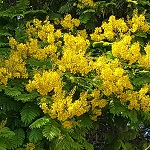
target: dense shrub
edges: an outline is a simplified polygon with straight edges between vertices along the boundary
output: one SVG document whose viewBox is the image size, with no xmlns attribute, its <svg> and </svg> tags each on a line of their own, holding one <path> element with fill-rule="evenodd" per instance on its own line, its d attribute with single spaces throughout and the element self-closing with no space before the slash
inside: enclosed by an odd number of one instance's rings
<svg viewBox="0 0 150 150">
<path fill-rule="evenodd" d="M 149 91 L 150 87 L 149 82 L 150 53 L 149 36 L 150 25 L 146 19 L 149 14 L 143 10 L 150 4 L 146 1 L 97 1 L 75 0 L 62 1 L 56 6 L 59 1 L 41 1 L 33 4 L 33 1 L 23 0 L 21 1 L 7 1 L 1 2 L 1 6 L 5 6 L 0 14 L 1 19 L 5 19 L 2 25 L 0 64 L 0 150 L 12 149 L 21 150 L 25 149 L 28 150 L 68 150 L 72 149 L 76 150 L 87 149 L 85 150 L 100 149 L 108 150 L 111 149 L 117 150 L 124 149 L 138 150 L 145 149 L 149 146 L 148 138 L 150 133 L 149 129 L 150 117 Z M 139 13 L 136 8 L 139 7 Z M 54 10 L 50 9 L 55 6 Z"/>
</svg>

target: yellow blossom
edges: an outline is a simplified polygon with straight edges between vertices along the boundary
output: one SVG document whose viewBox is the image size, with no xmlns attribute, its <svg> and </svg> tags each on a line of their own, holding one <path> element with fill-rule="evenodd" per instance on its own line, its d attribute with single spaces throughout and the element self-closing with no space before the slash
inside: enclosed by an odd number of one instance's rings
<svg viewBox="0 0 150 150">
<path fill-rule="evenodd" d="M 78 2 L 80 2 L 81 4 L 83 4 L 81 5 L 82 7 L 81 8 L 86 6 L 89 6 L 89 7 L 94 7 L 95 5 L 93 0 L 78 0 Z M 78 7 L 80 8 L 80 7 L 79 7 L 80 5 Z M 83 6 L 82 5 L 83 5 Z"/>
<path fill-rule="evenodd" d="M 44 74 L 40 75 L 39 73 L 36 73 L 34 76 L 34 80 L 29 82 L 30 83 L 26 85 L 26 89 L 29 91 L 31 91 L 35 89 L 42 95 L 46 95 L 53 90 L 55 91 L 53 92 L 57 92 L 61 91 L 62 86 L 62 82 L 60 76 L 57 72 L 50 71 L 46 71 L 42 73 Z"/>
<path fill-rule="evenodd" d="M 65 128 L 72 128 L 73 124 L 71 121 L 67 121 L 63 122 L 64 129 Z"/>
<path fill-rule="evenodd" d="M 78 27 L 80 25 L 80 21 L 78 19 L 72 18 L 73 17 L 69 14 L 68 14 L 63 18 L 65 19 L 61 20 L 61 24 L 63 28 L 68 29 L 72 31 L 73 31 L 74 26 L 75 27 Z"/>
<path fill-rule="evenodd" d="M 17 42 L 14 38 L 10 37 L 12 38 L 9 38 L 9 45 L 13 50 L 17 44 Z"/>
<path fill-rule="evenodd" d="M 32 143 L 28 143 L 26 146 L 26 150 L 34 150 L 35 149 L 35 145 Z"/>
</svg>

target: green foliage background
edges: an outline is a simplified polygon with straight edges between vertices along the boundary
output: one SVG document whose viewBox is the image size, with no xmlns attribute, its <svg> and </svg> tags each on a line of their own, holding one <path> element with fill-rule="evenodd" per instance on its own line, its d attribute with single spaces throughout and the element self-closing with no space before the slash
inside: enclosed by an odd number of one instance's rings
<svg viewBox="0 0 150 150">
<path fill-rule="evenodd" d="M 0 86 L 0 122 L 6 126 L 0 129 L 0 150 L 12 149 L 19 150 L 25 150 L 27 143 L 33 143 L 37 144 L 36 150 L 79 150 L 83 149 L 90 150 L 94 149 L 115 150 L 138 150 L 145 149 L 150 143 L 143 136 L 143 131 L 138 128 L 141 123 L 148 127 L 150 124 L 150 114 L 139 111 L 132 111 L 127 109 L 121 105 L 119 100 L 111 98 L 112 102 L 111 105 L 105 108 L 103 114 L 96 123 L 93 123 L 87 115 L 81 116 L 83 127 L 67 130 L 62 128 L 59 122 L 51 119 L 43 113 L 35 101 L 39 96 L 37 92 L 27 93 L 23 86 L 28 82 L 26 79 L 14 79 L 9 81 L 7 86 Z M 36 2 L 33 0 L 0 0 L 0 56 L 1 58 L 9 56 L 10 49 L 8 41 L 8 37 L 14 37 L 19 42 L 24 42 L 27 38 L 25 30 L 25 25 L 27 21 L 32 21 L 33 18 L 38 18 L 41 20 L 45 20 L 47 14 L 52 22 L 56 18 L 60 18 L 69 12 L 74 17 L 79 18 L 82 24 L 81 29 L 86 28 L 89 33 L 93 32 L 95 27 L 101 25 L 102 21 L 107 20 L 109 16 L 113 14 L 118 18 L 125 17 L 128 15 L 131 16 L 134 9 L 138 8 L 139 12 L 143 12 L 146 8 L 146 16 L 148 21 L 150 22 L 150 2 L 146 0 L 139 0 L 131 2 L 127 2 L 126 0 L 107 0 L 103 1 L 95 0 L 98 4 L 97 8 L 93 9 L 86 7 L 83 9 L 77 9 L 77 0 L 37 0 Z M 131 76 L 133 84 L 138 88 L 140 86 L 144 83 L 150 83 L 149 73 L 144 73 L 139 70 L 133 71 L 134 65 L 131 69 Z M 28 65 L 31 67 L 42 67 L 44 65 L 51 69 L 51 65 L 48 61 L 40 62 L 34 60 L 28 60 Z M 144 43 L 143 45 L 148 42 L 149 36 L 141 33 L 136 37 Z M 86 88 L 87 81 L 82 78 L 78 78 L 75 82 L 81 85 L 81 87 Z M 96 46 L 95 48 L 91 49 L 94 56 L 102 53 Z M 66 136 L 63 138 L 57 138 L 61 131 Z M 101 51 L 105 51 L 104 47 Z"/>
</svg>

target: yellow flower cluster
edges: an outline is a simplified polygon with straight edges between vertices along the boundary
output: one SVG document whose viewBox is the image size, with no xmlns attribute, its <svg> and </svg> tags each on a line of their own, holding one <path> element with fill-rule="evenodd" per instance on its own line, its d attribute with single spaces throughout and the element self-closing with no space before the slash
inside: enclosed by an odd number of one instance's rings
<svg viewBox="0 0 150 150">
<path fill-rule="evenodd" d="M 92 40 L 98 42 L 99 42 L 106 38 L 106 39 L 110 40 L 114 40 L 114 38 L 119 36 L 121 37 L 125 35 L 123 34 L 129 33 L 130 35 L 131 31 L 133 33 L 139 30 L 146 32 L 150 29 L 150 25 L 146 22 L 144 14 L 142 14 L 138 16 L 138 12 L 137 14 L 136 10 L 132 18 L 125 22 L 124 19 L 116 19 L 115 16 L 110 16 L 108 22 L 109 23 L 103 22 L 101 26 L 102 27 L 96 27 L 94 33 L 90 35 Z"/>
<path fill-rule="evenodd" d="M 101 41 L 105 38 L 103 33 L 102 32 L 102 28 L 100 27 L 96 27 L 93 34 L 90 34 L 91 38 L 91 40 L 98 42 L 99 42 Z"/>
<path fill-rule="evenodd" d="M 73 121 L 72 123 L 71 119 L 76 116 L 80 116 L 87 112 L 91 110 L 92 112 L 91 119 L 96 120 L 99 115 L 100 117 L 101 113 L 101 109 L 106 106 L 107 102 L 106 100 L 100 98 L 100 91 L 99 89 L 95 89 L 92 94 L 87 94 L 89 93 L 85 92 L 80 93 L 80 95 L 79 99 L 75 100 L 74 101 L 73 96 L 74 94 L 76 89 L 74 88 L 67 97 L 63 90 L 62 89 L 61 93 L 55 92 L 56 93 L 52 95 L 52 100 L 53 102 L 50 106 L 48 102 L 45 98 L 41 98 L 41 107 L 44 113 L 45 113 L 49 114 L 52 119 L 56 119 L 56 118 L 61 121 L 65 129 L 66 128 L 71 128 L 73 125 Z M 87 99 L 90 97 L 91 100 Z"/>
<path fill-rule="evenodd" d="M 9 46 L 13 49 L 16 47 L 17 43 L 17 42 L 14 38 L 10 37 L 12 38 L 9 38 Z"/>
<path fill-rule="evenodd" d="M 35 149 L 35 145 L 32 143 L 28 143 L 26 146 L 26 150 L 34 150 Z"/>
<path fill-rule="evenodd" d="M 15 39 L 11 37 L 9 40 L 9 45 L 11 48 L 11 49 L 15 50 L 17 54 L 21 57 L 22 57 L 26 59 L 28 55 L 28 49 L 26 45 L 27 44 L 19 43 L 15 40 Z"/>
<path fill-rule="evenodd" d="M 97 120 L 97 117 L 101 115 L 102 113 L 102 108 L 106 106 L 107 105 L 107 101 L 105 99 L 101 99 L 100 96 L 100 89 L 94 89 L 94 90 L 91 95 L 93 98 L 91 101 L 91 107 L 93 115 L 92 113 L 91 118 L 93 120 Z"/>
<path fill-rule="evenodd" d="M 103 57 L 99 57 L 95 63 L 94 62 L 94 67 L 97 71 L 98 76 L 102 79 L 103 82 L 102 87 L 101 87 L 104 92 L 104 94 L 108 96 L 112 94 L 113 93 L 119 94 L 123 93 L 124 89 L 133 89 L 133 87 L 131 83 L 130 82 L 128 75 L 126 75 L 125 71 L 121 66 L 118 59 L 116 59 L 112 61 L 108 61 L 104 58 Z"/>
<path fill-rule="evenodd" d="M 78 3 L 77 7 L 83 9 L 81 8 L 88 7 L 94 7 L 95 5 L 94 1 L 92 0 L 78 0 L 79 4 Z"/>
<path fill-rule="evenodd" d="M 75 116 L 79 116 L 85 113 L 89 110 L 89 108 L 87 100 L 87 95 L 86 93 L 82 93 L 81 92 L 80 97 L 77 101 L 76 99 L 73 103 L 72 96 L 63 97 L 59 97 L 58 99 L 58 96 L 54 97 L 53 96 L 54 102 L 51 107 L 50 114 L 52 114 L 53 117 L 55 113 L 55 116 L 57 116 L 58 120 L 63 121 L 67 121 L 65 120 L 70 119 L 74 117 Z"/>
<path fill-rule="evenodd" d="M 11 78 L 11 73 L 9 73 L 7 69 L 3 67 L 1 67 L 0 70 L 0 84 L 2 84 L 6 85 L 8 81 L 9 78 Z"/>
<path fill-rule="evenodd" d="M 110 16 L 108 21 L 109 21 L 108 23 L 104 22 L 101 27 L 102 27 L 102 28 L 104 31 L 104 37 L 111 40 L 117 35 L 118 36 L 117 34 L 121 35 L 126 32 L 128 31 L 128 27 L 124 21 L 125 20 L 121 19 L 116 20 L 115 17 L 116 16 Z"/>
<path fill-rule="evenodd" d="M 72 128 L 73 124 L 73 122 L 71 121 L 67 121 L 63 122 L 63 127 L 66 128 Z"/>
<path fill-rule="evenodd" d="M 2 120 L 0 123 L 0 129 L 4 127 L 5 127 L 5 126 L 7 122 L 7 118 L 6 120 Z"/>
<path fill-rule="evenodd" d="M 84 30 L 77 30 L 77 36 L 80 36 L 84 38 L 85 39 L 87 39 L 88 35 L 86 31 L 86 29 L 82 29 Z"/>
<path fill-rule="evenodd" d="M 58 58 L 58 54 L 56 53 L 57 49 L 58 48 L 56 47 L 61 45 L 61 41 L 59 41 L 59 38 L 62 37 L 62 34 L 60 29 L 55 29 L 53 24 L 52 24 L 46 19 L 42 25 L 42 22 L 37 19 L 34 19 L 33 25 L 31 25 L 28 23 L 27 33 L 30 35 L 30 39 L 29 40 L 26 44 L 27 49 L 28 51 L 28 55 L 29 57 L 33 57 L 37 59 L 42 60 L 48 57 L 50 57 L 54 62 Z M 43 42 L 48 43 L 48 46 L 46 46 L 43 48 L 40 47 L 37 39 L 40 38 Z M 34 35 L 33 37 L 32 39 L 32 35 Z M 74 19 L 73 22 L 75 22 Z"/>
<path fill-rule="evenodd" d="M 118 34 L 121 36 L 128 31 L 128 27 L 126 23 L 125 23 L 123 19 L 118 19 L 118 20 L 114 17 L 116 16 L 110 16 L 108 22 L 109 23 L 103 22 L 101 27 L 96 27 L 94 33 L 90 35 L 92 40 L 98 42 L 99 42 L 106 38 L 107 39 L 111 40 L 114 39 L 115 36 L 118 36 Z"/>
<path fill-rule="evenodd" d="M 139 60 L 139 64 L 144 67 L 147 68 L 149 68 L 150 66 L 150 44 L 148 43 L 145 47 L 144 49 L 146 53 L 146 55 L 142 55 L 140 59 Z"/>
<path fill-rule="evenodd" d="M 69 120 L 76 116 L 79 116 L 89 111 L 90 106 L 89 105 L 88 100 L 87 102 L 88 94 L 85 92 L 84 92 L 80 94 L 80 98 L 74 101 L 72 97 L 74 93 L 70 95 L 66 96 L 65 95 L 63 91 L 60 93 L 54 92 L 56 93 L 52 96 L 53 104 L 50 106 L 45 102 L 42 103 L 41 107 L 43 110 L 43 112 L 49 114 L 51 118 L 55 119 L 56 118 L 62 122 L 64 127 L 67 128 L 71 128 L 73 126 L 73 122 Z"/>
<path fill-rule="evenodd" d="M 48 95 L 48 93 L 54 90 L 54 92 L 59 93 L 61 93 L 62 87 L 62 83 L 60 75 L 57 72 L 53 71 L 44 71 L 42 74 L 42 76 L 40 73 L 36 73 L 34 76 L 34 77 L 33 81 L 29 80 L 29 84 L 26 85 L 26 87 L 27 91 L 32 92 L 30 91 L 36 90 L 42 95 Z"/>
<path fill-rule="evenodd" d="M 140 47 L 140 43 L 138 42 L 134 42 L 136 43 L 131 44 L 131 41 L 132 39 L 130 35 L 126 35 L 119 41 L 117 41 L 112 44 L 112 54 L 116 57 L 120 57 L 124 59 L 124 60 L 128 60 L 129 62 L 129 64 L 133 64 L 134 63 L 141 58 Z"/>
<path fill-rule="evenodd" d="M 150 25 L 146 22 L 145 15 L 144 14 L 140 14 L 138 17 L 138 13 L 137 10 L 135 11 L 134 12 L 132 19 L 128 20 L 129 28 L 130 26 L 130 31 L 134 33 L 135 32 L 138 30 L 144 30 L 142 31 L 146 32 L 150 29 Z"/>
<path fill-rule="evenodd" d="M 55 44 L 48 44 L 50 45 L 43 47 L 45 48 L 41 48 L 38 43 L 38 40 L 36 39 L 30 38 L 28 42 L 27 41 L 26 46 L 28 53 L 28 57 L 32 57 L 40 60 L 44 60 L 45 58 L 50 57 L 52 61 L 53 60 L 56 60 L 57 58 L 57 53 L 56 55 L 57 47 Z M 19 50 L 21 50 L 20 48 Z"/>
<path fill-rule="evenodd" d="M 26 65 L 22 58 L 18 53 L 19 52 L 13 51 L 11 51 L 11 53 L 9 57 L 9 58 L 4 61 L 3 60 L 0 68 L 0 83 L 6 85 L 8 80 L 8 79 L 13 78 L 28 78 L 28 74 L 26 68 L 26 66 L 24 65 Z"/>
<path fill-rule="evenodd" d="M 123 105 L 125 102 L 129 102 L 128 109 L 132 109 L 131 110 L 133 109 L 140 110 L 140 109 L 146 112 L 149 112 L 150 110 L 150 99 L 149 95 L 146 94 L 150 91 L 150 85 L 148 84 L 144 85 L 139 91 L 127 91 L 127 92 L 122 94 L 119 96 Z"/>
<path fill-rule="evenodd" d="M 80 24 L 80 20 L 72 18 L 73 17 L 69 14 L 68 14 L 63 18 L 65 19 L 61 20 L 61 24 L 64 29 L 68 29 L 72 31 L 73 31 L 74 26 L 75 27 L 78 27 Z"/>
<path fill-rule="evenodd" d="M 64 34 L 64 38 L 63 53 L 61 60 L 58 60 L 57 63 L 59 65 L 59 69 L 63 71 L 64 72 L 68 69 L 72 72 L 70 73 L 74 73 L 74 74 L 78 72 L 82 74 L 83 75 L 88 73 L 92 68 L 90 64 L 90 62 L 89 57 L 88 59 L 86 55 L 85 57 L 85 53 L 89 44 L 89 41 L 84 39 L 84 38 L 80 36 L 76 36 L 76 37 L 70 34 L 66 34 L 68 33 Z"/>
<path fill-rule="evenodd" d="M 18 53 L 19 52 L 13 51 L 12 51 L 10 55 L 9 59 L 5 60 L 5 68 L 6 68 L 9 73 L 10 71 L 11 77 L 22 78 L 27 78 L 28 76 L 28 74 L 26 68 L 25 63 L 22 58 Z"/>
</svg>

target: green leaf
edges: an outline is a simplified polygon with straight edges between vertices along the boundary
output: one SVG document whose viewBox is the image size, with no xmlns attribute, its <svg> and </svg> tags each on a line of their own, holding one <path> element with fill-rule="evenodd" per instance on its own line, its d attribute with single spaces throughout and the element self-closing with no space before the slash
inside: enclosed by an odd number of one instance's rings
<svg viewBox="0 0 150 150">
<path fill-rule="evenodd" d="M 80 22 L 86 24 L 91 18 L 91 13 L 87 13 L 85 14 L 81 14 L 79 17 Z"/>
<path fill-rule="evenodd" d="M 128 150 L 125 144 L 122 142 L 122 146 L 123 150 Z"/>
<path fill-rule="evenodd" d="M 4 32 L 0 32 L 0 36 L 7 36 L 5 37 L 10 36 L 11 38 L 12 35 L 10 33 Z"/>
<path fill-rule="evenodd" d="M 16 134 L 12 131 L 9 131 L 11 130 L 7 127 L 3 127 L 5 128 L 0 128 L 0 137 L 6 137 L 4 138 L 10 137 Z"/>
<path fill-rule="evenodd" d="M 66 3 L 66 5 L 64 5 L 61 7 L 60 8 L 58 12 L 62 14 L 68 12 L 69 12 L 70 8 L 70 5 L 69 7 Z"/>
<path fill-rule="evenodd" d="M 4 140 L 5 139 L 0 138 L 0 150 L 7 150 L 7 146 Z"/>
<path fill-rule="evenodd" d="M 42 131 L 42 129 L 34 129 L 30 131 L 29 136 L 29 141 L 35 143 L 38 141 L 42 140 L 43 136 Z"/>
<path fill-rule="evenodd" d="M 53 138 L 57 137 L 60 132 L 59 128 L 53 125 L 49 125 L 51 124 L 44 126 L 44 128 L 42 132 L 44 137 L 46 137 L 50 142 Z"/>
<path fill-rule="evenodd" d="M 94 148 L 92 144 L 87 142 L 85 139 L 84 143 L 83 147 L 84 146 L 86 150 L 94 150 Z"/>
<path fill-rule="evenodd" d="M 124 114 L 126 114 L 126 113 L 128 110 L 128 109 L 119 102 L 120 101 L 116 99 L 116 100 L 111 101 L 110 104 L 110 111 L 112 114 L 119 115 L 123 113 Z M 125 112 L 125 113 L 124 113 L 124 112 Z"/>
<path fill-rule="evenodd" d="M 85 114 L 79 117 L 80 123 L 81 126 L 86 128 L 89 129 L 92 127 L 93 123 L 93 122 L 87 114 Z"/>
<path fill-rule="evenodd" d="M 5 87 L 1 85 L 0 86 L 0 92 L 2 92 L 2 91 Z"/>
<path fill-rule="evenodd" d="M 55 20 L 57 17 L 58 19 L 62 17 L 61 16 L 59 13 L 51 13 L 49 16 L 50 20 Z"/>
<path fill-rule="evenodd" d="M 139 112 L 144 121 L 148 121 L 146 122 L 150 123 L 150 113 L 148 112 L 141 111 Z"/>
<path fill-rule="evenodd" d="M 19 100 L 23 102 L 31 101 L 35 101 L 34 100 L 38 95 L 38 93 L 36 92 L 31 92 L 33 93 L 26 94 L 22 94 L 18 96 L 15 97 L 16 100 Z"/>
<path fill-rule="evenodd" d="M 122 143 L 122 141 L 118 139 L 115 139 L 113 142 L 112 146 L 114 150 L 120 150 Z"/>
<path fill-rule="evenodd" d="M 95 28 L 95 22 L 88 20 L 86 24 L 86 28 L 92 30 L 96 29 Z"/>
<path fill-rule="evenodd" d="M 22 14 L 25 16 L 25 15 L 29 15 L 40 14 L 38 13 L 42 14 L 46 14 L 48 13 L 44 10 L 28 10 L 30 11 L 26 11 Z"/>
<path fill-rule="evenodd" d="M 52 64 L 54 64 L 49 60 L 51 59 L 39 60 L 34 58 L 30 58 L 27 60 L 27 64 L 28 64 L 32 67 L 43 68 L 44 67 L 46 69 L 51 69 L 52 68 Z"/>
<path fill-rule="evenodd" d="M 136 34 L 136 36 L 144 38 L 147 38 L 147 33 L 142 31 L 138 31 Z"/>
<path fill-rule="evenodd" d="M 9 43 L 5 42 L 1 42 L 0 40 L 0 47 L 9 46 Z"/>
<path fill-rule="evenodd" d="M 7 97 L 5 96 L 7 95 L 2 96 L 1 94 L 0 105 L 4 106 L 3 107 L 4 112 L 5 111 L 9 111 L 14 110 L 17 112 L 18 111 L 20 111 L 21 105 L 21 103 L 13 100 Z"/>
<path fill-rule="evenodd" d="M 134 79 L 133 79 L 132 83 L 135 85 L 142 85 L 146 83 L 150 83 L 150 77 L 148 76 L 141 76 L 139 77 L 138 77 Z"/>
<path fill-rule="evenodd" d="M 128 114 L 129 119 L 130 117 L 131 122 L 135 123 L 138 122 L 137 113 L 137 112 L 134 108 L 133 110 L 129 112 L 132 112 Z"/>
<path fill-rule="evenodd" d="M 133 144 L 126 142 L 124 146 L 128 149 L 126 150 L 135 150 L 134 146 L 133 145 Z"/>
<path fill-rule="evenodd" d="M 21 120 L 27 125 L 31 123 L 33 119 L 34 119 L 38 116 L 40 115 L 41 111 L 41 110 L 38 106 L 31 104 L 29 104 L 29 103 L 25 105 L 21 111 Z"/>
<path fill-rule="evenodd" d="M 7 148 L 9 149 L 16 148 L 21 145 L 22 145 L 25 138 L 25 134 L 23 129 L 19 128 L 21 129 L 18 129 L 14 131 L 15 133 L 15 135 L 10 138 L 7 142 Z"/>
<path fill-rule="evenodd" d="M 95 13 L 95 10 L 93 9 L 90 9 L 86 10 L 82 13 L 85 14 L 89 12 Z"/>
<path fill-rule="evenodd" d="M 50 122 L 50 118 L 46 116 L 43 117 L 38 119 L 29 126 L 31 129 L 40 128 Z"/>
<path fill-rule="evenodd" d="M 21 94 L 21 93 L 18 89 L 10 87 L 11 86 L 6 86 L 8 87 L 5 87 L 4 91 L 6 95 L 14 97 L 15 96 L 17 96 Z"/>
</svg>

